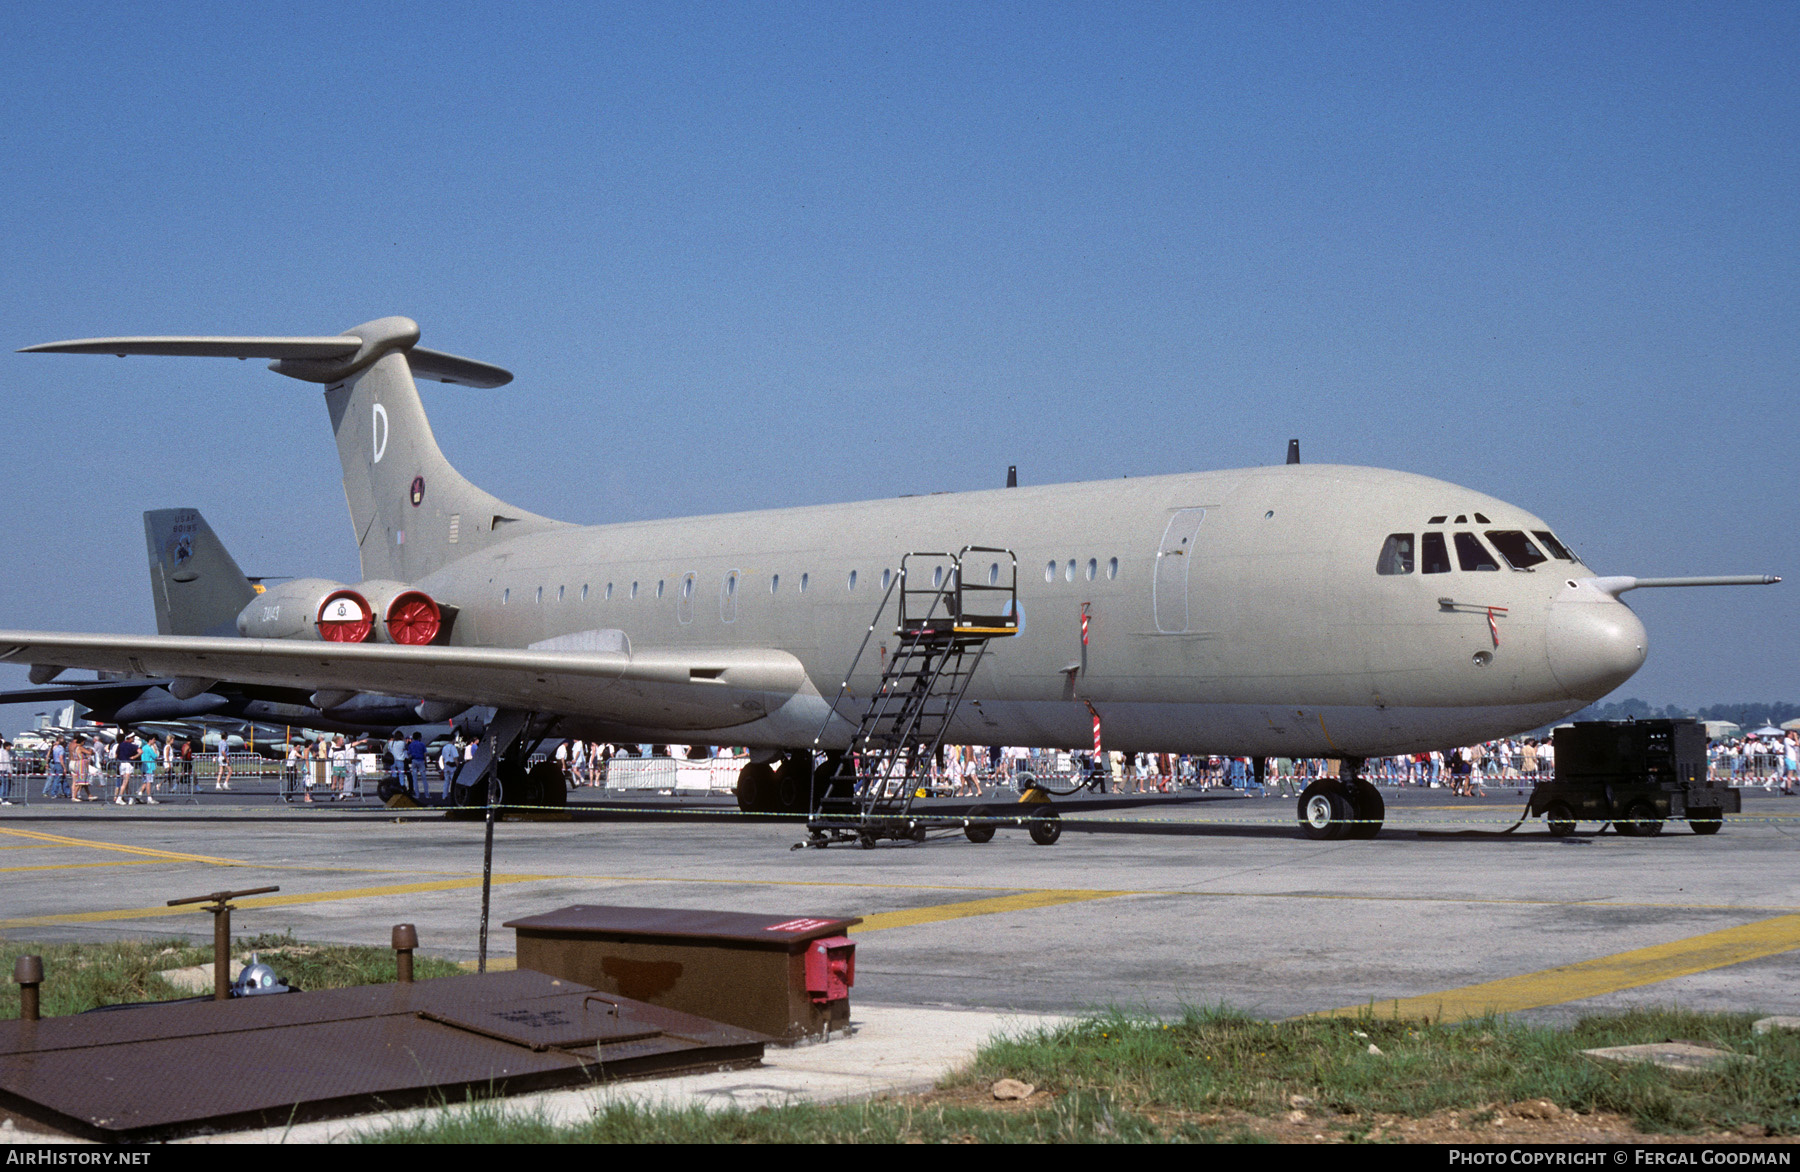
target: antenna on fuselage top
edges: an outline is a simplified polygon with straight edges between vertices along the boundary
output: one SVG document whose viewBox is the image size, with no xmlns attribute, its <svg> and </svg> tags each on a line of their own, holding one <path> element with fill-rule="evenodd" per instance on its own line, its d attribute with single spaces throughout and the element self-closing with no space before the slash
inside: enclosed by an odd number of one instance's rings
<svg viewBox="0 0 1800 1172">
<path fill-rule="evenodd" d="M 1015 489 L 1018 485 L 1017 470 L 1016 465 L 1009 465 L 1007 476 L 1006 487 Z"/>
<path fill-rule="evenodd" d="M 1296 465 L 1301 463 L 1299 442 L 1298 438 L 1290 438 L 1288 445 L 1286 459 L 1286 463 L 1290 465 Z"/>
</svg>

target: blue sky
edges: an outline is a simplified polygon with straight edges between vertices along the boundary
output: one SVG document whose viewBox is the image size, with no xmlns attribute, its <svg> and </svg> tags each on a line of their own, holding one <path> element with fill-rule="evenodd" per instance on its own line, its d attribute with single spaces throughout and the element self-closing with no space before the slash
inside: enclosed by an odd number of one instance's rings
<svg viewBox="0 0 1800 1172">
<path fill-rule="evenodd" d="M 1035 483 L 1274 463 L 1297 434 L 1308 460 L 1403 468 L 1488 492 L 1542 514 L 1602 573 L 1794 572 L 1797 541 L 1796 375 L 1800 373 L 1800 7 L 1789 5 L 982 5 L 62 5 L 16 2 L 0 8 L 1 409 L 12 444 L 0 468 L 15 570 L 0 581 L 0 626 L 151 631 L 140 512 L 198 505 L 250 572 L 357 577 L 335 455 L 316 390 L 244 363 L 10 355 L 11 348 L 66 337 L 138 333 L 327 333 L 394 312 L 419 320 L 426 344 L 508 366 L 519 379 L 499 392 L 425 388 L 441 444 L 466 474 L 518 505 L 574 520 L 603 521 L 996 486 L 1010 463 Z M 1651 630 L 1651 661 L 1621 692 L 1660 703 L 1800 699 L 1800 582 L 1767 589 L 1638 592 L 1627 597 Z M 981 420 L 902 458 L 897 429 L 921 418 Z"/>
</svg>

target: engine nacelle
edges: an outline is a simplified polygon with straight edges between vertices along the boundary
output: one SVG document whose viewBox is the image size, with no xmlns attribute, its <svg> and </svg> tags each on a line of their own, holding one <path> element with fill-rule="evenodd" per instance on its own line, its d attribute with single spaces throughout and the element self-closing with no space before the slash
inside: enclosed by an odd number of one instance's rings
<svg viewBox="0 0 1800 1172">
<path fill-rule="evenodd" d="M 239 614 L 235 624 L 240 635 L 253 638 L 282 639 L 322 639 L 341 642 L 361 642 L 368 638 L 373 625 L 373 612 L 367 600 L 358 591 L 343 584 L 322 579 L 304 578 L 273 585 L 253 599 Z"/>
<path fill-rule="evenodd" d="M 267 589 L 239 613 L 236 625 L 240 635 L 255 638 L 304 639 L 351 643 L 375 641 L 422 646 L 434 642 L 445 630 L 444 610 L 429 595 L 398 582 L 376 580 L 349 586 L 324 579 L 297 579 Z"/>
</svg>

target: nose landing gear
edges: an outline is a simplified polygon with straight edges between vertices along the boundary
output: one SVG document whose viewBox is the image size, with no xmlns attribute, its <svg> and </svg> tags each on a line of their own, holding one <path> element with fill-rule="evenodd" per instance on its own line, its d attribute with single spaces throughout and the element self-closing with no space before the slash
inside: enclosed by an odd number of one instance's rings
<svg viewBox="0 0 1800 1172">
<path fill-rule="evenodd" d="M 1385 803 L 1378 789 L 1360 776 L 1362 758 L 1346 758 L 1342 764 L 1343 777 L 1320 779 L 1308 785 L 1298 800 L 1297 819 L 1302 833 L 1311 840 L 1372 839 L 1379 834 L 1385 818 Z"/>
</svg>

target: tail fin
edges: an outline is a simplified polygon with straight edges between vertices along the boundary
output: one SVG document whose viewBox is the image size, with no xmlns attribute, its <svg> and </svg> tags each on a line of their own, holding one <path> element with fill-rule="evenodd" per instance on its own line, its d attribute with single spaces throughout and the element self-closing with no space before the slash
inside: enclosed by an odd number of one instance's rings
<svg viewBox="0 0 1800 1172">
<path fill-rule="evenodd" d="M 27 347 L 23 352 L 205 356 L 272 359 L 271 370 L 303 380 L 326 384 L 326 400 L 338 444 L 346 492 L 365 579 L 413 581 L 496 542 L 561 524 L 509 506 L 471 484 L 450 465 L 435 442 L 414 383 L 414 376 L 479 387 L 498 387 L 512 380 L 509 373 L 497 367 L 418 346 L 419 328 L 411 319 L 390 316 L 326 337 L 134 337 L 85 339 Z"/>
<path fill-rule="evenodd" d="M 236 636 L 235 617 L 255 596 L 256 590 L 199 512 L 192 509 L 149 510 L 143 516 L 158 634 L 165 635 L 200 636 Z"/>
<path fill-rule="evenodd" d="M 325 396 L 339 451 L 346 494 L 365 578 L 413 582 L 457 559 L 523 533 L 553 526 L 558 523 L 513 507 L 473 485 L 454 469 L 437 446 L 415 385 L 408 352 L 397 349 L 381 355 L 373 364 L 327 386 Z"/>
</svg>

